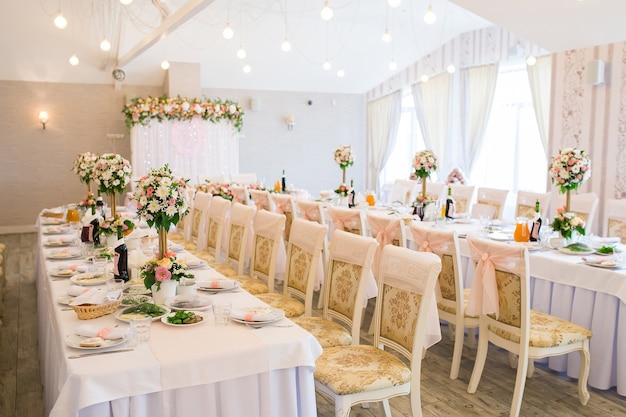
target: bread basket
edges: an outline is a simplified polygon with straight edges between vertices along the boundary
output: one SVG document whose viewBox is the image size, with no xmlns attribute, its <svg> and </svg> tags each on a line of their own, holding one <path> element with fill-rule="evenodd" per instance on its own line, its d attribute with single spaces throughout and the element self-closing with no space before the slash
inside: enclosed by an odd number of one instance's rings
<svg viewBox="0 0 626 417">
<path fill-rule="evenodd" d="M 96 318 L 110 314 L 116 311 L 122 300 L 122 297 L 120 297 L 116 300 L 112 301 L 102 304 L 98 305 L 75 305 L 71 306 L 76 313 L 78 318 L 82 320 L 88 320 Z"/>
</svg>

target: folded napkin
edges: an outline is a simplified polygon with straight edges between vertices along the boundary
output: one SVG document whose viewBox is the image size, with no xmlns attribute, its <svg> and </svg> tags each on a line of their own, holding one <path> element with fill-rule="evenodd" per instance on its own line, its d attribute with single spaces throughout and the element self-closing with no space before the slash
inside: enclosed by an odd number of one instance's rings
<svg viewBox="0 0 626 417">
<path fill-rule="evenodd" d="M 605 258 L 598 256 L 585 256 L 581 258 L 584 262 L 591 263 L 596 263 L 598 264 L 606 260 Z"/>
<path fill-rule="evenodd" d="M 230 279 L 215 279 L 210 281 L 201 281 L 197 282 L 197 285 L 202 288 L 223 289 L 229 289 L 233 288 L 237 285 L 238 281 Z"/>
<path fill-rule="evenodd" d="M 605 244 L 615 244 L 620 243 L 620 238 L 618 237 L 595 237 L 592 239 L 594 243 L 595 242 Z"/>
<path fill-rule="evenodd" d="M 182 261 L 189 267 L 194 268 L 192 267 L 197 267 L 203 265 L 204 265 L 204 261 L 198 259 L 192 258 L 181 258 Z"/>
<path fill-rule="evenodd" d="M 116 300 L 120 297 L 122 290 L 108 292 L 104 289 L 100 288 L 94 288 L 78 296 L 72 300 L 69 304 L 75 306 L 86 304 L 99 305 L 112 301 Z"/>
<path fill-rule="evenodd" d="M 87 337 L 100 337 L 104 339 L 112 340 L 119 339 L 123 338 L 125 333 L 127 330 L 126 328 L 112 327 L 105 327 L 97 325 L 89 324 L 84 324 L 76 327 L 75 333 L 80 336 Z"/>
<path fill-rule="evenodd" d="M 254 308 L 239 309 L 235 310 L 231 313 L 231 317 L 236 319 L 245 321 L 249 322 L 264 321 L 269 321 L 274 320 L 278 318 L 276 314 L 269 308 L 265 307 L 258 307 Z"/>
<path fill-rule="evenodd" d="M 71 285 L 68 289 L 67 293 L 69 296 L 76 297 L 81 295 L 90 291 L 90 289 L 82 286 L 76 285 Z"/>
</svg>

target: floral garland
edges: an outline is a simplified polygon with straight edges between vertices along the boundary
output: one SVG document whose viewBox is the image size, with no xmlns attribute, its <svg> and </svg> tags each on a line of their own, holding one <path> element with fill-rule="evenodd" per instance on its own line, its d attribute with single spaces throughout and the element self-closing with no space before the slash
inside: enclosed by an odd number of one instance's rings
<svg viewBox="0 0 626 417">
<path fill-rule="evenodd" d="M 469 182 L 466 177 L 462 170 L 459 168 L 454 168 L 450 173 L 447 178 L 446 184 L 468 184 Z"/>
<path fill-rule="evenodd" d="M 128 160 L 124 159 L 121 155 L 110 153 L 101 155 L 96 162 L 92 174 L 92 178 L 98 186 L 99 191 L 106 194 L 122 193 L 130 180 L 131 172 L 131 166 Z"/>
<path fill-rule="evenodd" d="M 412 162 L 412 166 L 415 171 L 416 176 L 419 178 L 428 178 L 437 168 L 437 159 L 434 153 L 430 150 L 423 150 L 416 153 L 414 157 Z"/>
<path fill-rule="evenodd" d="M 117 215 L 115 219 L 109 218 L 104 221 L 100 224 L 95 236 L 104 235 L 108 236 L 111 235 L 115 235 L 119 239 L 127 235 L 133 231 L 135 225 L 132 221 L 128 219 L 122 220 L 121 216 Z"/>
<path fill-rule="evenodd" d="M 131 199 L 137 203 L 137 215 L 145 220 L 150 227 L 154 225 L 157 230 L 164 229 L 168 231 L 171 225 L 175 225 L 179 222 L 180 218 L 188 213 L 189 209 L 189 205 L 187 187 L 188 180 L 175 176 L 167 163 L 161 168 L 153 168 L 137 182 L 137 187 Z"/>
<path fill-rule="evenodd" d="M 196 189 L 203 192 L 208 193 L 214 196 L 219 196 L 230 201 L 233 199 L 233 194 L 229 184 L 225 183 L 212 183 L 208 181 L 204 184 L 200 184 L 196 185 Z"/>
<path fill-rule="evenodd" d="M 577 190 L 579 186 L 589 179 L 591 174 L 591 162 L 587 154 L 584 150 L 575 148 L 568 148 L 562 150 L 552 159 L 549 170 L 552 183 L 557 185 L 562 193 L 566 193 L 569 190 Z"/>
<path fill-rule="evenodd" d="M 146 126 L 153 119 L 160 122 L 164 120 L 190 120 L 194 118 L 200 118 L 217 124 L 223 120 L 231 121 L 237 131 L 241 131 L 244 113 L 242 107 L 236 102 L 229 100 L 212 100 L 195 98 L 190 99 L 178 97 L 172 98 L 166 96 L 160 97 L 149 97 L 143 98 L 133 98 L 124 107 L 122 112 L 125 116 L 128 129 L 138 124 Z"/>
<path fill-rule="evenodd" d="M 342 170 L 354 164 L 355 157 L 354 157 L 351 146 L 341 146 L 334 151 L 334 161 L 339 165 Z"/>
<path fill-rule="evenodd" d="M 571 212 L 565 212 L 565 207 L 561 208 L 557 209 L 557 214 L 554 219 L 552 225 L 554 231 L 560 232 L 563 237 L 567 239 L 571 238 L 573 230 L 584 236 L 585 234 L 585 224 L 582 219 Z"/>
<path fill-rule="evenodd" d="M 92 176 L 96 161 L 99 159 L 98 155 L 91 152 L 85 152 L 78 155 L 73 163 L 72 171 L 79 176 L 80 181 L 87 184 L 93 179 Z"/>
<path fill-rule="evenodd" d="M 174 252 L 169 251 L 165 253 L 165 257 L 159 260 L 155 258 L 152 259 L 142 266 L 140 274 L 143 279 L 146 288 L 150 290 L 155 283 L 159 290 L 161 282 L 172 280 L 176 281 L 180 281 L 181 278 L 194 278 L 194 275 L 187 272 L 187 266 L 183 260 L 178 260 Z"/>
</svg>

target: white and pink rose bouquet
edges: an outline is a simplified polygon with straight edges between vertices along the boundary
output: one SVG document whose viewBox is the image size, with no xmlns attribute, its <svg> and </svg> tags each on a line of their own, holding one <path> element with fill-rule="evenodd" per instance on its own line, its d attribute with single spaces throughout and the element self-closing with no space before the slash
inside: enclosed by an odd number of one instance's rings
<svg viewBox="0 0 626 417">
<path fill-rule="evenodd" d="M 177 259 L 174 252 L 167 251 L 162 259 L 153 258 L 142 266 L 140 274 L 144 282 L 146 288 L 150 290 L 155 283 L 158 290 L 162 282 L 173 280 L 174 281 L 180 281 L 181 278 L 192 278 L 195 276 L 187 272 L 187 266 L 183 260 Z"/>
<path fill-rule="evenodd" d="M 562 193 L 566 193 L 569 190 L 577 190 L 579 186 L 589 179 L 591 175 L 591 161 L 587 154 L 584 150 L 575 148 L 567 148 L 560 151 L 552 160 L 549 168 L 549 172 L 551 177 L 552 183 L 557 185 Z"/>
<path fill-rule="evenodd" d="M 91 152 L 85 152 L 78 155 L 73 163 L 72 171 L 79 176 L 80 181 L 86 184 L 89 184 L 93 178 L 92 177 L 92 173 L 94 169 L 96 161 L 99 158 L 98 155 Z"/>
<path fill-rule="evenodd" d="M 554 231 L 560 232 L 561 236 L 569 240 L 572 236 L 572 232 L 575 231 L 581 235 L 585 235 L 585 223 L 582 219 L 571 212 L 566 212 L 564 207 L 557 209 L 557 214 L 554 219 L 552 225 Z"/>
<path fill-rule="evenodd" d="M 92 173 L 92 178 L 98 186 L 98 190 L 103 193 L 108 194 L 123 193 L 130 180 L 132 170 L 129 161 L 118 154 L 108 153 L 100 156 L 95 163 Z"/>
<path fill-rule="evenodd" d="M 437 158 L 432 150 L 421 150 L 415 154 L 412 163 L 413 168 L 417 177 L 422 179 L 427 178 L 437 169 Z"/>
<path fill-rule="evenodd" d="M 348 167 L 353 165 L 355 158 L 351 146 L 341 146 L 335 150 L 334 155 L 334 161 L 339 165 L 342 170 Z"/>
</svg>

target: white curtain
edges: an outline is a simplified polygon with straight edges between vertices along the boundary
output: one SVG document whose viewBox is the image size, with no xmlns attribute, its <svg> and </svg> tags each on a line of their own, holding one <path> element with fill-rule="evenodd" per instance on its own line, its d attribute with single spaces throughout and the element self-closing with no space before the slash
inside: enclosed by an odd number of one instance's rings
<svg viewBox="0 0 626 417">
<path fill-rule="evenodd" d="M 448 139 L 449 121 L 450 91 L 450 87 L 451 77 L 449 73 L 443 73 L 430 79 L 426 82 L 415 83 L 412 87 L 412 92 L 415 104 L 416 116 L 420 126 L 426 147 L 432 150 L 439 159 L 439 170 L 446 167 L 449 163 L 445 161 L 446 144 Z"/>
<path fill-rule="evenodd" d="M 401 106 L 402 92 L 398 91 L 394 93 L 369 103 L 367 109 L 370 154 L 370 166 L 368 182 L 370 186 L 378 191 L 379 175 L 380 170 L 388 159 L 397 139 L 397 131 L 399 124 L 401 113 Z"/>
<path fill-rule="evenodd" d="M 158 168 L 167 163 L 177 175 L 190 179 L 190 184 L 196 184 L 198 176 L 204 177 L 216 174 L 221 174 L 228 178 L 231 173 L 238 173 L 239 167 L 239 155 L 238 136 L 231 123 L 224 121 L 216 123 L 199 119 L 193 119 L 189 121 L 151 121 L 147 126 L 135 125 L 131 131 L 131 154 L 133 173 L 133 178 L 141 177 L 151 168 Z"/>
<path fill-rule="evenodd" d="M 549 55 L 537 58 L 535 65 L 527 67 L 529 81 L 532 99 L 536 117 L 538 128 L 544 149 L 547 156 L 548 148 L 549 114 L 550 110 L 551 74 L 551 70 L 552 56 Z"/>
<path fill-rule="evenodd" d="M 461 80 L 462 86 L 461 90 L 465 95 L 463 102 L 465 107 L 460 111 L 464 119 L 462 123 L 464 140 L 466 152 L 461 155 L 463 167 L 469 175 L 470 174 L 483 142 L 494 94 L 498 71 L 498 64 L 488 65 L 468 68 L 461 70 Z"/>
</svg>

